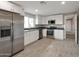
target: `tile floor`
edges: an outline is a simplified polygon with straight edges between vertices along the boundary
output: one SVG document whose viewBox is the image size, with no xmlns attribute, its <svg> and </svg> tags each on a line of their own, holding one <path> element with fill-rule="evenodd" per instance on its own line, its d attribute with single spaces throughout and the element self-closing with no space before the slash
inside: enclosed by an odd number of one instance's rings
<svg viewBox="0 0 79 59">
<path fill-rule="evenodd" d="M 45 38 L 42 39 L 37 41 L 27 46 L 25 46 L 25 49 L 21 52 L 15 55 L 14 57 L 79 57 L 79 45 L 76 44 L 74 40 L 70 39 L 64 40 L 60 40 Z"/>
</svg>

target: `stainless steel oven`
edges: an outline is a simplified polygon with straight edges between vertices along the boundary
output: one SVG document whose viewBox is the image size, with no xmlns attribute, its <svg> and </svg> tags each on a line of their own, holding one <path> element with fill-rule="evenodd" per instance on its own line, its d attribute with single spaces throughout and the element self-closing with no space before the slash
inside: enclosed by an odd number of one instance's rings
<svg viewBox="0 0 79 59">
<path fill-rule="evenodd" d="M 54 29 L 56 29 L 56 27 L 52 26 L 54 27 L 50 26 L 47 30 L 47 37 L 52 38 L 54 38 Z"/>
<path fill-rule="evenodd" d="M 54 30 L 52 29 L 47 29 L 47 37 L 50 38 L 54 38 Z"/>
<path fill-rule="evenodd" d="M 54 31 L 52 29 L 48 29 L 47 31 L 47 35 L 53 36 L 54 35 Z"/>
</svg>

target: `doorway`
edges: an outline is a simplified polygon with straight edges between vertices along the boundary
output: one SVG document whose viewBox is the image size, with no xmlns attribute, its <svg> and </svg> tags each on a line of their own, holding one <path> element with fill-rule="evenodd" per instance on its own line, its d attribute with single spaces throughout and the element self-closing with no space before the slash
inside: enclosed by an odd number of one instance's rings
<svg viewBox="0 0 79 59">
<path fill-rule="evenodd" d="M 69 19 L 66 19 L 66 38 L 68 39 L 75 40 L 75 31 L 74 28 L 75 30 L 75 26 L 74 19 L 73 18 Z"/>
<path fill-rule="evenodd" d="M 75 18 L 74 14 L 70 14 L 72 15 L 66 15 L 65 18 L 65 26 L 66 28 L 65 27 L 66 35 L 66 40 L 70 40 L 75 41 Z"/>
</svg>

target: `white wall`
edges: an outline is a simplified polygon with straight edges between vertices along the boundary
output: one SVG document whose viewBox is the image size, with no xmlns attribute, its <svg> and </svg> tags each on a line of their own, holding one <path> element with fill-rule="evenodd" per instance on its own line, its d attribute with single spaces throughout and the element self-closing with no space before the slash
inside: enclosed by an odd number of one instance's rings
<svg viewBox="0 0 79 59">
<path fill-rule="evenodd" d="M 72 32 L 75 33 L 75 31 L 77 28 L 76 29 L 77 25 L 77 14 L 74 14 L 73 21 L 72 28 Z"/>
<path fill-rule="evenodd" d="M 74 15 L 74 16 L 75 28 L 75 41 L 77 44 L 77 14 Z"/>
</svg>

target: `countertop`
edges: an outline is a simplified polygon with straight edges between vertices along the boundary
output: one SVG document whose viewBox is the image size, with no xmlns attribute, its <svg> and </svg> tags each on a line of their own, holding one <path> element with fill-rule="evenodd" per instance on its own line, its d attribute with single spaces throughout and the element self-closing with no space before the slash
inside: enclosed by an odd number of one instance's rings
<svg viewBox="0 0 79 59">
<path fill-rule="evenodd" d="M 43 29 L 47 29 L 58 30 L 64 30 L 64 28 L 56 27 L 51 27 L 53 28 L 47 27 L 33 27 L 31 28 L 24 28 L 24 31 L 31 31 Z"/>
</svg>

